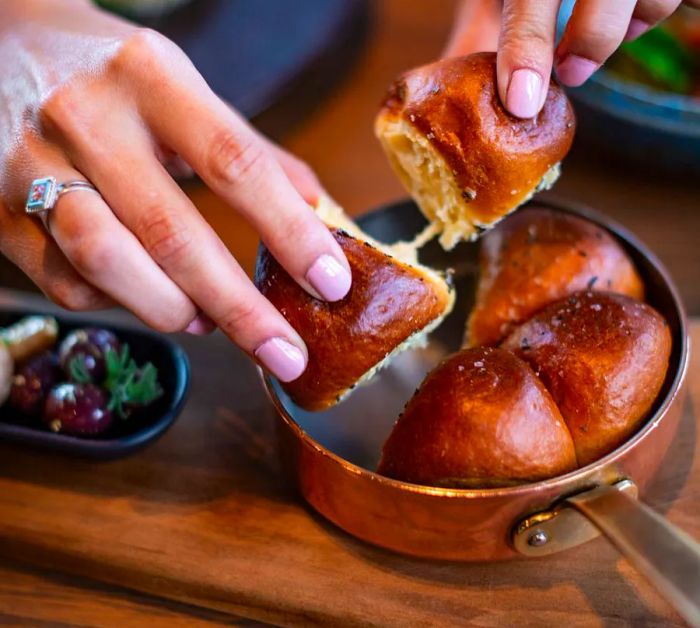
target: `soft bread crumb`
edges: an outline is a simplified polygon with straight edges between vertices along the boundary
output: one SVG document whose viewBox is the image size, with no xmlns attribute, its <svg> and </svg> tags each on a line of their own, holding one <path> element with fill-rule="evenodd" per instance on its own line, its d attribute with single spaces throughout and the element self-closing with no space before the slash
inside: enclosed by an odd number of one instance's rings
<svg viewBox="0 0 700 628">
<path fill-rule="evenodd" d="M 460 189 L 451 170 L 445 161 L 431 145 L 429 139 L 402 117 L 394 119 L 386 117 L 378 121 L 378 133 L 393 168 L 425 215 L 440 235 L 439 241 L 444 249 L 450 250 L 462 240 L 468 241 L 476 239 L 484 229 L 492 227 L 503 217 L 531 198 L 536 192 L 552 187 L 560 172 L 558 163 L 550 167 L 538 184 L 527 194 L 518 198 L 517 202 L 498 220 L 486 224 L 476 218 L 469 204 L 477 191 Z M 518 191 L 514 190 L 512 194 L 516 196 Z"/>
<path fill-rule="evenodd" d="M 433 272 L 430 268 L 421 265 L 418 261 L 418 250 L 439 233 L 439 226 L 433 222 L 429 224 L 409 242 L 400 240 L 390 244 L 378 241 L 366 233 L 347 215 L 343 209 L 328 196 L 320 196 L 315 209 L 317 214 L 326 225 L 342 229 L 354 237 L 367 242 L 379 250 L 406 264 L 419 267 L 425 270 Z"/>
</svg>

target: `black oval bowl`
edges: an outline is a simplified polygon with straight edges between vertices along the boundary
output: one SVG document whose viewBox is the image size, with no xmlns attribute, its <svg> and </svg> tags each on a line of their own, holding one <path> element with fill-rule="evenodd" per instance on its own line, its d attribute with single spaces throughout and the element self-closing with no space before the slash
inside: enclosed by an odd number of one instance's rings
<svg viewBox="0 0 700 628">
<path fill-rule="evenodd" d="M 105 433 L 96 437 L 84 438 L 52 432 L 42 426 L 39 419 L 30 419 L 6 406 L 0 407 L 0 441 L 6 441 L 78 456 L 107 460 L 128 455 L 155 440 L 167 430 L 182 410 L 189 389 L 190 375 L 189 361 L 183 349 L 167 337 L 152 332 L 107 323 L 103 326 L 113 330 L 120 340 L 130 345 L 131 354 L 139 365 L 150 360 L 158 370 L 158 378 L 164 394 L 151 405 L 133 414 L 128 420 L 122 421 L 116 418 L 113 426 Z M 59 339 L 75 328 L 102 325 L 101 321 L 52 314 L 57 319 L 59 326 Z M 5 327 L 26 316 L 43 313 L 14 309 L 0 310 L 0 327 Z"/>
</svg>

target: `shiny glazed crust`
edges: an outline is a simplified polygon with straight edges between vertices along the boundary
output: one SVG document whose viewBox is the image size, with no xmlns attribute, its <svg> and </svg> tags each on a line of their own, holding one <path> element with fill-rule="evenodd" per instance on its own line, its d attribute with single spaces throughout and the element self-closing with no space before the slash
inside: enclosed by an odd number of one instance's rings
<svg viewBox="0 0 700 628">
<path fill-rule="evenodd" d="M 454 296 L 452 288 L 443 277 L 432 271 L 400 262 L 369 243 L 354 237 L 340 229 L 331 228 L 333 235 L 344 251 L 352 271 L 353 283 L 349 294 L 340 302 L 330 303 L 312 298 L 293 280 L 264 247 L 259 251 L 255 282 L 260 291 L 285 317 L 305 341 L 309 355 L 308 366 L 298 380 L 281 385 L 298 406 L 311 410 L 323 410 L 335 404 L 355 386 L 371 376 L 389 357 L 412 344 L 440 322 L 452 307 Z"/>
<path fill-rule="evenodd" d="M 654 309 L 627 296 L 597 292 L 582 292 L 549 306 L 514 331 L 501 346 L 513 351 L 531 365 L 551 394 L 570 430 L 580 466 L 586 465 L 612 451 L 636 431 L 651 409 L 664 381 L 668 367 L 672 341 L 667 323 Z"/>
<path fill-rule="evenodd" d="M 470 346 L 497 344 L 516 326 L 544 307 L 575 292 L 590 289 L 621 293 L 643 301 L 644 285 L 631 260 L 618 242 L 601 227 L 584 219 L 546 209 L 528 207 L 509 217 L 482 239 L 480 253 L 480 275 L 475 306 L 468 321 L 466 344 Z"/>
<path fill-rule="evenodd" d="M 389 477 L 418 484 L 453 487 L 495 487 L 539 480 L 571 471 L 577 467 L 572 439 L 556 405 L 543 385 L 529 366 L 508 350 L 488 348 L 475 348 L 462 351 L 448 358 L 430 373 L 402 413 L 384 447 L 378 472 Z"/>
<path fill-rule="evenodd" d="M 558 173 L 557 165 L 568 152 L 574 136 L 575 122 L 573 110 L 563 90 L 552 81 L 542 112 L 533 120 L 520 120 L 507 113 L 500 102 L 495 81 L 495 53 L 479 53 L 464 57 L 447 59 L 409 71 L 397 79 L 391 87 L 375 122 L 375 130 L 395 170 L 428 219 L 439 222 L 443 232 L 441 241 L 445 248 L 452 248 L 460 239 L 469 240 L 529 199 L 537 189 L 551 186 Z"/>
</svg>

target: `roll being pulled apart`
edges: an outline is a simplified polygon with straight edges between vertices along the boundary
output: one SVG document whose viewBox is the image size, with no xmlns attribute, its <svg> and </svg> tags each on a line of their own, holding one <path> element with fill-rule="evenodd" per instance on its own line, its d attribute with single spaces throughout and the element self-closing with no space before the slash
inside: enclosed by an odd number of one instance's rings
<svg viewBox="0 0 700 628">
<path fill-rule="evenodd" d="M 398 78 L 390 88 L 375 122 L 375 130 L 393 167 L 435 231 L 439 232 L 442 246 L 450 250 L 461 240 L 472 240 L 529 199 L 537 191 L 550 188 L 559 175 L 559 163 L 569 151 L 575 131 L 574 112 L 563 90 L 551 81 L 542 111 L 534 119 L 524 120 L 513 117 L 501 106 L 496 83 L 496 53 L 478 53 L 463 57 L 447 59 L 409 71 Z"/>
<path fill-rule="evenodd" d="M 319 411 L 330 407 L 340 401 L 358 385 L 367 381 L 397 354 L 421 342 L 428 333 L 437 326 L 451 310 L 454 302 L 454 292 L 450 277 L 417 263 L 415 245 L 403 242 L 393 246 L 381 244 L 365 234 L 338 208 L 324 199 L 318 212 L 343 250 L 351 267 L 353 282 L 349 293 L 342 300 L 330 303 L 316 299 L 303 290 L 276 261 L 263 245 L 259 251 L 255 281 L 259 290 L 284 316 L 304 340 L 308 350 L 308 366 L 299 379 L 281 385 L 296 404 L 307 410 Z"/>
</svg>

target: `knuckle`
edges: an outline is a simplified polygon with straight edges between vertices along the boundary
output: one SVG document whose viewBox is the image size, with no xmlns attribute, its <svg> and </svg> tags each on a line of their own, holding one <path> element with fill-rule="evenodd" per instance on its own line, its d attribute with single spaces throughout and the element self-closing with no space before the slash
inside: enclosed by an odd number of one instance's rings
<svg viewBox="0 0 700 628">
<path fill-rule="evenodd" d="M 675 0 L 651 0 L 644 3 L 638 3 L 635 13 L 640 18 L 652 25 L 663 20 L 674 12 L 679 3 Z"/>
<path fill-rule="evenodd" d="M 533 25 L 526 23 L 519 27 L 517 31 L 509 31 L 504 36 L 501 48 L 502 51 L 509 53 L 515 58 L 519 58 L 524 55 L 531 56 L 542 50 L 547 50 L 552 48 L 552 42 L 547 35 Z"/>
<path fill-rule="evenodd" d="M 52 282 L 47 286 L 43 290 L 47 297 L 53 302 L 64 309 L 71 311 L 91 311 L 99 309 L 106 305 L 106 300 L 104 296 L 96 290 L 86 284 L 82 284 L 75 282 Z"/>
<path fill-rule="evenodd" d="M 118 51 L 112 60 L 112 67 L 118 70 L 130 71 L 135 70 L 140 73 L 152 71 L 156 66 L 160 66 L 165 58 L 172 54 L 174 50 L 178 50 L 176 45 L 167 38 L 153 29 L 145 28 L 139 28 L 122 41 Z"/>
<path fill-rule="evenodd" d="M 297 268 L 301 260 L 306 258 L 309 251 L 314 249 L 319 240 L 308 221 L 297 213 L 286 218 L 283 223 L 283 228 L 272 228 L 261 233 L 264 242 L 274 251 L 280 262 L 286 269 Z M 296 274 L 292 271 L 292 275 Z"/>
<path fill-rule="evenodd" d="M 145 210 L 137 226 L 137 233 L 142 243 L 153 259 L 161 266 L 182 270 L 186 269 L 192 260 L 192 236 L 190 231 L 174 213 L 166 211 L 159 207 Z"/>
<path fill-rule="evenodd" d="M 577 21 L 571 28 L 571 32 L 565 35 L 567 45 L 574 53 L 599 63 L 603 62 L 612 54 L 623 39 L 627 28 L 627 23 L 616 19 L 598 19 L 598 16 L 590 16 L 586 15 Z"/>
<path fill-rule="evenodd" d="M 284 225 L 284 234 L 279 234 L 284 236 L 283 242 L 301 243 L 310 242 L 311 238 L 309 237 L 314 233 L 310 224 L 310 221 L 297 214 L 287 219 Z"/>
<path fill-rule="evenodd" d="M 241 331 L 249 329 L 258 324 L 260 313 L 254 302 L 238 300 L 222 318 L 220 322 L 220 326 L 223 332 L 233 337 L 239 336 Z"/>
<path fill-rule="evenodd" d="M 182 310 L 164 313 L 156 317 L 144 321 L 153 329 L 162 333 L 175 333 L 184 330 L 194 317 L 191 312 Z"/>
<path fill-rule="evenodd" d="M 306 162 L 294 157 L 290 167 L 293 177 L 307 181 L 318 183 L 318 179 L 314 170 Z"/>
<path fill-rule="evenodd" d="M 499 48 L 504 51 L 512 52 L 516 58 L 529 51 L 535 50 L 535 54 L 543 49 L 550 50 L 553 46 L 553 39 L 549 27 L 542 22 L 542 18 L 536 8 L 526 3 L 513 3 L 504 9 L 503 19 L 502 38 Z"/>
<path fill-rule="evenodd" d="M 75 238 L 68 244 L 66 253 L 74 267 L 82 274 L 91 277 L 103 274 L 114 266 L 115 258 L 115 252 L 109 238 L 99 231 Z"/>
<path fill-rule="evenodd" d="M 267 154 L 263 146 L 253 137 L 247 137 L 227 129 L 217 134 L 210 145 L 206 161 L 207 169 L 215 183 L 227 185 L 239 183 L 257 176 L 264 170 L 267 160 Z"/>
<path fill-rule="evenodd" d="M 73 85 L 63 85 L 53 90 L 44 100 L 39 107 L 39 121 L 42 127 L 52 129 L 66 135 L 71 135 L 80 126 L 85 114 L 84 107 L 84 101 L 77 86 Z"/>
</svg>

